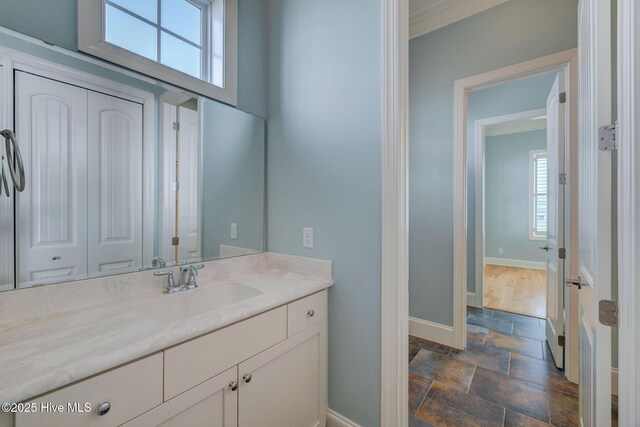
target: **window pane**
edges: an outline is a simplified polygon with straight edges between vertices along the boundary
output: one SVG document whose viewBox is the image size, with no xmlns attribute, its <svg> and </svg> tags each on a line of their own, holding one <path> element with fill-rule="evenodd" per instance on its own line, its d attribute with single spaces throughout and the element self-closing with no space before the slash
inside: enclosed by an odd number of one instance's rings
<svg viewBox="0 0 640 427">
<path fill-rule="evenodd" d="M 167 33 L 162 32 L 161 39 L 161 61 L 163 64 L 198 78 L 201 78 L 201 53 L 199 49 Z"/>
<path fill-rule="evenodd" d="M 109 0 L 110 2 L 118 5 L 138 15 L 155 23 L 157 22 L 157 0 Z"/>
<path fill-rule="evenodd" d="M 106 11 L 106 41 L 113 44 L 148 58 L 157 61 L 157 33 L 156 28 L 107 4 Z"/>
<path fill-rule="evenodd" d="M 161 26 L 201 46 L 201 9 L 185 0 L 162 0 L 161 7 L 161 18 L 162 16 Z"/>
</svg>

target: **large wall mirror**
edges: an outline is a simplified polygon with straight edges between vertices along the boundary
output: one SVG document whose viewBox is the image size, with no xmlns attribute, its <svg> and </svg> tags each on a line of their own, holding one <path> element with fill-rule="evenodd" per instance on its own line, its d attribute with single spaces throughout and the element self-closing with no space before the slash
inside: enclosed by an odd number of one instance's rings
<svg viewBox="0 0 640 427">
<path fill-rule="evenodd" d="M 4 130 L 0 143 L 0 290 L 16 289 L 261 252 L 264 247 L 264 229 L 265 123 L 263 119 L 209 99 L 78 53 L 50 47 L 41 42 L 0 27 L 0 130 Z"/>
</svg>

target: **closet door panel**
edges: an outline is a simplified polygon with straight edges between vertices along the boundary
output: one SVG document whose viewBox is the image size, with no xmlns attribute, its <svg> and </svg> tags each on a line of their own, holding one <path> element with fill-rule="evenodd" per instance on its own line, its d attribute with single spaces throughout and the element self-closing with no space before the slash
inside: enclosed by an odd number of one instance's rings
<svg viewBox="0 0 640 427">
<path fill-rule="evenodd" d="M 85 277 L 87 270 L 87 223 L 87 90 L 23 72 L 16 72 L 15 85 L 16 136 L 20 144 L 25 168 L 26 186 L 24 192 L 16 194 L 17 212 L 17 242 L 19 286 L 69 280 Z"/>
<path fill-rule="evenodd" d="M 143 183 L 142 164 L 142 106 L 136 103 L 90 91 L 88 97 L 88 159 L 91 166 L 89 170 L 88 221 L 88 273 L 110 273 L 129 270 L 142 266 L 142 223 L 143 219 L 142 204 L 142 187 Z"/>
</svg>

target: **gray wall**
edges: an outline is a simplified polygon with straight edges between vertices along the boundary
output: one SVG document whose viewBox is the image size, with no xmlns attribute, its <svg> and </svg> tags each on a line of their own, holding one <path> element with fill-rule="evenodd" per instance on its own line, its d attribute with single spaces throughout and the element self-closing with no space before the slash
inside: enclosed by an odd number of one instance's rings
<svg viewBox="0 0 640 427">
<path fill-rule="evenodd" d="M 542 262 L 546 261 L 546 253 L 540 250 L 539 246 L 544 245 L 544 241 L 529 239 L 529 211 L 530 205 L 529 194 L 530 168 L 530 150 L 546 149 L 546 130 L 536 130 L 486 138 L 485 159 L 485 256 L 489 257 Z M 498 248 L 503 248 L 504 254 L 499 254 Z"/>
<path fill-rule="evenodd" d="M 219 244 L 235 246 L 258 251 L 264 251 L 264 206 L 265 124 L 264 120 L 213 101 L 205 101 L 203 107 L 203 196 L 203 215 L 204 221 L 202 235 L 203 258 L 208 259 L 219 257 Z M 238 228 L 238 238 L 231 240 L 230 235 L 230 223 L 236 223 Z"/>
<path fill-rule="evenodd" d="M 480 119 L 545 108 L 548 95 L 558 72 L 553 71 L 547 73 L 507 82 L 470 93 L 468 97 L 467 144 L 467 205 L 468 229 L 467 262 L 467 289 L 471 292 L 475 292 L 475 159 L 475 122 Z"/>
<path fill-rule="evenodd" d="M 381 114 L 382 22 L 380 1 L 360 0 L 329 0 L 323 1 L 271 0 L 269 11 L 269 72 L 267 168 L 268 198 L 268 250 L 278 252 L 333 260 L 335 285 L 329 292 L 329 407 L 363 426 L 372 427 L 380 425 L 380 333 L 381 171 Z M 314 227 L 314 249 L 302 248 L 302 227 Z"/>
<path fill-rule="evenodd" d="M 266 118 L 266 63 L 267 59 L 265 49 L 266 45 L 265 0 L 239 0 L 238 11 L 238 109 Z M 77 0 L 0 0 L 0 25 L 73 51 L 77 50 Z"/>
<path fill-rule="evenodd" d="M 452 326 L 453 226 L 453 169 L 453 84 L 454 80 L 572 48 L 577 46 L 577 0 L 512 0 L 501 5 L 410 41 L 410 125 L 409 129 L 410 181 L 409 205 L 410 225 L 410 279 L 410 316 Z"/>
</svg>

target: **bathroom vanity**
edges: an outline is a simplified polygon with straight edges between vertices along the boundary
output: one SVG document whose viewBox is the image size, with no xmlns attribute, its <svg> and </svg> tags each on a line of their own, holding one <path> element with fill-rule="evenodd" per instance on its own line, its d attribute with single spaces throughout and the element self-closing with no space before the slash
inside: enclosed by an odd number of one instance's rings
<svg viewBox="0 0 640 427">
<path fill-rule="evenodd" d="M 71 282 L 50 287 L 32 288 L 6 294 L 0 303 L 0 402 L 14 402 L 15 413 L 0 414 L 2 426 L 243 426 L 324 426 L 326 421 L 327 379 L 327 288 L 332 285 L 331 262 L 266 253 L 205 263 L 199 275 L 197 288 L 173 294 L 163 294 L 164 280 L 148 272 L 91 280 L 96 283 Z M 7 323 L 7 316 L 18 317 L 17 321 Z"/>
<path fill-rule="evenodd" d="M 0 292 L 0 330 L 0 404 L 0 427 L 49 426 L 325 426 L 327 401 L 327 288 L 332 285 L 331 262 L 265 253 L 265 112 L 244 110 L 236 101 L 236 54 L 254 55 L 253 41 L 236 47 L 236 1 L 158 1 L 84 0 L 77 5 L 78 47 L 65 48 L 0 26 Z M 153 22 L 155 48 L 141 56 L 138 43 Z M 183 26 L 165 16 L 182 16 Z"/>
</svg>

